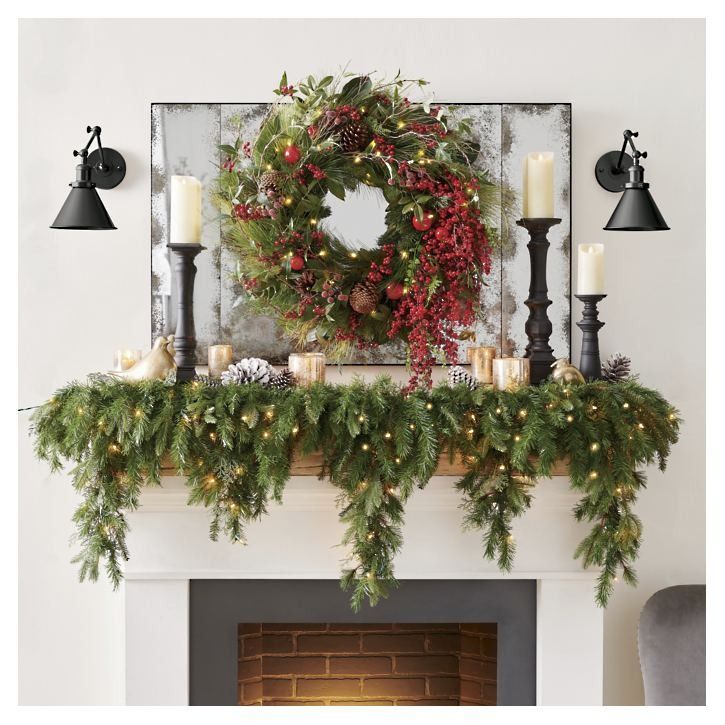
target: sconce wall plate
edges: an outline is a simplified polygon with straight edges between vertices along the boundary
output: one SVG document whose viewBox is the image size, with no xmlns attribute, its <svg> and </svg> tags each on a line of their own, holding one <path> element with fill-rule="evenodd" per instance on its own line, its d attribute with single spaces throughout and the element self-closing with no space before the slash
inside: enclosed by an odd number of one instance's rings
<svg viewBox="0 0 725 725">
<path fill-rule="evenodd" d="M 112 189 L 119 185 L 125 176 L 126 170 L 126 165 L 123 156 L 113 148 L 103 147 L 103 159 L 98 149 L 90 153 L 87 160 L 88 165 L 91 167 L 91 181 L 95 183 L 98 188 L 103 189 Z"/>
<path fill-rule="evenodd" d="M 620 156 L 620 151 L 610 151 L 600 157 L 595 167 L 595 177 L 600 186 L 606 190 L 612 192 L 623 192 L 628 178 L 627 170 L 633 165 L 634 161 L 629 154 L 625 153 L 622 156 L 621 166 L 618 167 Z"/>
</svg>

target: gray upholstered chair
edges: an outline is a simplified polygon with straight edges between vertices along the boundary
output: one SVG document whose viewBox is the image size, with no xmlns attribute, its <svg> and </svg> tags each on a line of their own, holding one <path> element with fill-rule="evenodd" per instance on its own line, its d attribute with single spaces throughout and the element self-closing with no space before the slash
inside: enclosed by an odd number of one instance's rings
<svg viewBox="0 0 725 725">
<path fill-rule="evenodd" d="M 644 683 L 645 705 L 705 705 L 706 673 L 705 667 L 706 647 L 706 590 L 704 585 L 683 585 L 666 588 L 655 593 L 645 604 L 640 616 L 638 635 L 639 654 Z"/>
</svg>

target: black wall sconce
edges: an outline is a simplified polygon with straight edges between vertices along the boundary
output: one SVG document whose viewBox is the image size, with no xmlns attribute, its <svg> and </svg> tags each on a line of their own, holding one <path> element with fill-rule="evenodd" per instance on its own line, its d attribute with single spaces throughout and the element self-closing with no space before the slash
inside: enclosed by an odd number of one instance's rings
<svg viewBox="0 0 725 725">
<path fill-rule="evenodd" d="M 624 192 L 618 204 L 604 229 L 618 231 L 652 231 L 669 230 L 668 226 L 649 192 L 649 184 L 644 181 L 644 169 L 640 164 L 640 158 L 646 158 L 648 153 L 637 150 L 632 139 L 638 136 L 638 132 L 624 130 L 624 143 L 620 151 L 611 151 L 600 157 L 595 168 L 595 176 L 600 186 L 611 192 Z M 626 153 L 628 144 L 631 148 L 632 156 Z"/>
<path fill-rule="evenodd" d="M 70 184 L 71 190 L 66 200 L 51 227 L 55 229 L 84 230 L 111 230 L 116 229 L 95 188 L 108 189 L 116 187 L 125 178 L 126 168 L 124 157 L 112 148 L 103 148 L 101 141 L 101 128 L 88 126 L 87 131 L 91 136 L 84 148 L 79 151 L 74 150 L 73 155 L 81 158 L 81 163 L 76 166 L 76 180 Z M 88 150 L 95 139 L 99 148 L 89 154 Z"/>
</svg>

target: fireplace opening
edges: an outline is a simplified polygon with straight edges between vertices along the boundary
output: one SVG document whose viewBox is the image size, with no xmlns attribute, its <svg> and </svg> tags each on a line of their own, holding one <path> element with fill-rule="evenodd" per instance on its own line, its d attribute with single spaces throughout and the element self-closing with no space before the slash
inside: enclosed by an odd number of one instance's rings
<svg viewBox="0 0 725 725">
<path fill-rule="evenodd" d="M 413 623 L 319 624 L 243 623 L 238 626 L 239 650 L 238 673 L 238 704 L 248 706 L 310 705 L 325 706 L 459 706 L 497 705 L 497 623 Z"/>
</svg>

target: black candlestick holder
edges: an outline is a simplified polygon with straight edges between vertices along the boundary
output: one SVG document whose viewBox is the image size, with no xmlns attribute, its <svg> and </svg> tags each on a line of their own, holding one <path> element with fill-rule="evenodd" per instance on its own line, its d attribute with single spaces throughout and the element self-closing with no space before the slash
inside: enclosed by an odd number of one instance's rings
<svg viewBox="0 0 725 725">
<path fill-rule="evenodd" d="M 583 332 L 581 354 L 580 371 L 586 380 L 596 380 L 602 378 L 599 347 L 598 332 L 605 323 L 599 322 L 597 304 L 607 296 L 603 294 L 595 294 L 591 295 L 574 295 L 584 303 L 583 318 L 577 325 Z"/>
<path fill-rule="evenodd" d="M 168 243 L 167 248 L 171 250 L 174 262 L 174 272 L 176 281 L 177 303 L 177 316 L 174 346 L 176 351 L 175 360 L 177 364 L 176 377 L 177 382 L 183 382 L 193 379 L 196 373 L 196 342 L 193 299 L 194 295 L 194 285 L 196 273 L 195 257 L 207 248 L 198 243 Z"/>
<path fill-rule="evenodd" d="M 547 255 L 550 244 L 547 235 L 550 228 L 562 221 L 558 218 L 522 218 L 515 223 L 526 229 L 531 237 L 527 247 L 529 251 L 531 271 L 530 277 L 529 298 L 524 302 L 529 309 L 529 317 L 524 327 L 529 341 L 526 347 L 524 357 L 530 358 L 530 383 L 538 384 L 551 374 L 551 366 L 555 359 L 552 348 L 549 343 L 552 331 L 552 324 L 548 317 L 547 310 L 552 303 L 548 298 L 548 292 L 546 271 L 547 265 Z"/>
</svg>

